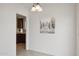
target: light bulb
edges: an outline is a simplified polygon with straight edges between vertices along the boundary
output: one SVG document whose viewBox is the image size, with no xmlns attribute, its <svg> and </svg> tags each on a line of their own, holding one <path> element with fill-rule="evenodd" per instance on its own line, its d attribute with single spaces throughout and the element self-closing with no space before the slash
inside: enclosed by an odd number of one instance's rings
<svg viewBox="0 0 79 59">
<path fill-rule="evenodd" d="M 36 5 L 36 8 L 37 10 L 41 8 L 40 7 L 39 5 Z"/>
<path fill-rule="evenodd" d="M 33 6 L 31 10 L 32 11 L 36 11 L 36 8 Z"/>
</svg>

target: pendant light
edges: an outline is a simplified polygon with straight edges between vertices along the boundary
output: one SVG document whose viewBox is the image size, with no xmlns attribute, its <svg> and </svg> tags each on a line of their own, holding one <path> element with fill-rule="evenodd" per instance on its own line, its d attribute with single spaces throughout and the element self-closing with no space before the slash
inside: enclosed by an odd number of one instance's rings
<svg viewBox="0 0 79 59">
<path fill-rule="evenodd" d="M 35 12 L 36 11 L 40 12 L 43 11 L 42 8 L 39 3 L 34 3 L 32 7 L 31 11 Z"/>
</svg>

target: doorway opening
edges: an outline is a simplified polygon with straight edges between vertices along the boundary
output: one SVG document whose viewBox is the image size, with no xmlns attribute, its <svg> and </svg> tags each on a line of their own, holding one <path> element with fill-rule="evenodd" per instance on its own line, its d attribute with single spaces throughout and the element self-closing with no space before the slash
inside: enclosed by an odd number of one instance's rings
<svg viewBox="0 0 79 59">
<path fill-rule="evenodd" d="M 23 50 L 27 49 L 26 48 L 26 17 L 24 15 L 16 14 L 16 56 L 18 52 L 18 51 Z"/>
</svg>

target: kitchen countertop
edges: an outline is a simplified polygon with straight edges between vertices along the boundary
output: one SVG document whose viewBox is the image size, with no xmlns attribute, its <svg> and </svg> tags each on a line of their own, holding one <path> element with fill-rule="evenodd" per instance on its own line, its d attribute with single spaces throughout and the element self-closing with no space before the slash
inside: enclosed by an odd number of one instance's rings
<svg viewBox="0 0 79 59">
<path fill-rule="evenodd" d="M 15 33 L 18 34 L 26 34 L 26 32 L 22 32 L 24 33 Z"/>
</svg>

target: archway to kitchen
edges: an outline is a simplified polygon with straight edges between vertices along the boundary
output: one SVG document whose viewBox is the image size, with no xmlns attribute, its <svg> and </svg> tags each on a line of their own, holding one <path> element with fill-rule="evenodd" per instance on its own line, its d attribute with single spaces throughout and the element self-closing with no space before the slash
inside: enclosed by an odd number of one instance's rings
<svg viewBox="0 0 79 59">
<path fill-rule="evenodd" d="M 19 51 L 26 50 L 26 16 L 20 14 L 16 14 L 16 55 L 20 54 L 19 53 Z"/>
</svg>

